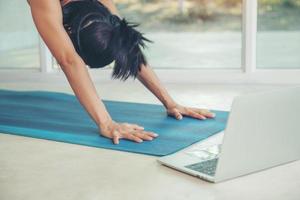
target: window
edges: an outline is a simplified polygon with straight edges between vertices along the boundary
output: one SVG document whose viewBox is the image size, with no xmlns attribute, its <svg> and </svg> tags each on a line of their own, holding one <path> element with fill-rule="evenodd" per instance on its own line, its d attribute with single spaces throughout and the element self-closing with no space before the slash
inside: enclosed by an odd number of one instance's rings
<svg viewBox="0 0 300 200">
<path fill-rule="evenodd" d="M 165 81 L 199 82 L 220 83 L 300 83 L 300 0 L 114 0 L 122 16 L 133 22 L 141 23 L 140 29 L 149 39 L 153 40 L 155 44 L 148 44 L 149 48 L 144 51 L 151 66 L 156 69 L 157 74 Z M 1 38 L 0 49 L 0 68 L 32 68 L 39 69 L 43 72 L 61 71 L 43 42 L 39 42 L 37 33 L 32 21 L 29 7 L 25 1 L 12 0 L 10 1 L 0 1 L 0 23 L 1 27 L 0 34 Z M 96 70 L 92 73 L 103 71 L 109 76 L 112 66 L 101 70 Z"/>
<path fill-rule="evenodd" d="M 145 52 L 151 66 L 155 68 L 184 69 L 192 68 L 197 69 L 204 68 L 209 69 L 232 68 L 237 69 L 241 68 L 241 50 L 242 4 L 242 0 L 128 0 L 115 0 L 122 15 L 130 21 L 141 23 L 140 30 L 145 33 L 148 38 L 154 41 L 154 44 L 149 44 L 149 48 Z"/>
<path fill-rule="evenodd" d="M 258 23 L 257 46 L 257 68 L 278 69 L 283 69 L 300 68 L 300 0 L 258 0 Z"/>
<path fill-rule="evenodd" d="M 33 24 L 32 19 L 30 12 L 29 6 L 25 0 L 11 0 L 7 1 L 0 1 L 0 36 L 1 40 L 0 45 L 0 68 L 39 68 L 39 53 L 38 36 Z"/>
</svg>

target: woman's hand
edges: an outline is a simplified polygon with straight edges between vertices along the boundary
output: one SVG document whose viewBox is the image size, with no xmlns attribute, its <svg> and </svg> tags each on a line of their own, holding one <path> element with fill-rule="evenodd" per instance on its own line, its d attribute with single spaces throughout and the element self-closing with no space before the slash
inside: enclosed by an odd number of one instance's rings
<svg viewBox="0 0 300 200">
<path fill-rule="evenodd" d="M 182 116 L 187 116 L 203 120 L 209 118 L 213 118 L 215 117 L 215 113 L 213 113 L 206 109 L 202 109 L 189 107 L 185 107 L 178 104 L 174 104 L 174 105 L 167 108 L 167 114 L 170 116 L 174 117 L 179 120 L 180 120 L 184 117 Z"/>
<path fill-rule="evenodd" d="M 158 134 L 149 131 L 145 131 L 143 127 L 136 124 L 122 123 L 118 123 L 112 120 L 108 123 L 107 123 L 103 126 L 99 126 L 100 132 L 102 136 L 112 139 L 114 144 L 119 144 L 119 140 L 121 139 L 125 139 L 134 141 L 140 143 L 144 141 L 144 140 L 148 141 L 152 140 L 158 136 Z"/>
</svg>

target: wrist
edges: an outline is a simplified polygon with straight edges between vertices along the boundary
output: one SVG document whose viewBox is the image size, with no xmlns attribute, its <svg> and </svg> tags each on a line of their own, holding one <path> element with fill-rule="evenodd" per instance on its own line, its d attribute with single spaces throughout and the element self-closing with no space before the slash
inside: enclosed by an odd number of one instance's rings
<svg viewBox="0 0 300 200">
<path fill-rule="evenodd" d="M 177 106 L 177 103 L 175 101 L 171 100 L 172 101 L 166 102 L 164 104 L 165 108 L 168 109 L 173 108 Z"/>
<path fill-rule="evenodd" d="M 111 117 L 108 113 L 104 114 L 103 116 L 103 114 L 99 117 L 96 123 L 97 123 L 97 124 L 100 129 L 103 129 L 110 125 L 112 122 L 113 121 Z"/>
</svg>

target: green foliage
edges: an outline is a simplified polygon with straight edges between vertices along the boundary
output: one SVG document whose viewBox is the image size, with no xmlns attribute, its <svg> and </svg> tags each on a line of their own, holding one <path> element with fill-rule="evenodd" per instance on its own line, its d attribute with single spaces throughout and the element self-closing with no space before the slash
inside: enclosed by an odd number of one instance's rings
<svg viewBox="0 0 300 200">
<path fill-rule="evenodd" d="M 283 0 L 282 3 L 283 6 L 290 7 L 295 7 L 300 6 L 300 0 Z"/>
<path fill-rule="evenodd" d="M 226 7 L 234 7 L 239 5 L 243 2 L 240 0 L 215 0 L 216 4 Z"/>
<path fill-rule="evenodd" d="M 300 6 L 300 0 L 258 0 L 259 5 L 268 6 L 281 6 L 292 7 L 296 7 Z M 214 0 L 211 2 L 215 2 L 219 5 L 225 7 L 231 7 L 236 6 L 240 4 L 241 4 L 242 0 Z M 190 0 L 196 2 L 200 2 L 201 4 L 201 0 Z"/>
<path fill-rule="evenodd" d="M 258 0 L 259 4 L 265 6 L 281 6 L 292 7 L 296 7 L 300 6 L 300 0 Z"/>
<path fill-rule="evenodd" d="M 240 31 L 241 27 L 242 7 L 242 0 L 185 0 L 181 5 L 179 0 L 114 0 L 123 15 L 135 22 L 141 22 L 143 28 L 158 30 L 191 30 L 195 31 L 206 30 L 236 30 Z M 300 0 L 258 0 L 258 25 L 260 30 L 300 30 L 300 25 L 299 21 L 300 17 Z"/>
</svg>

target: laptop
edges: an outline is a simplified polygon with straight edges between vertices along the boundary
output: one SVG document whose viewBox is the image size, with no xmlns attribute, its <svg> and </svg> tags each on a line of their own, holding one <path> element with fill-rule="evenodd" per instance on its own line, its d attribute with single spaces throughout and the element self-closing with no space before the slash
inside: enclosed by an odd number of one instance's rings
<svg viewBox="0 0 300 200">
<path fill-rule="evenodd" d="M 201 142 L 196 143 L 176 153 L 159 158 L 158 161 L 164 165 L 211 182 L 219 182 L 238 177 L 294 161 L 300 159 L 300 87 L 298 88 L 291 88 L 279 89 L 253 94 L 249 94 L 236 97 L 233 102 L 225 130 L 216 134 Z"/>
</svg>

